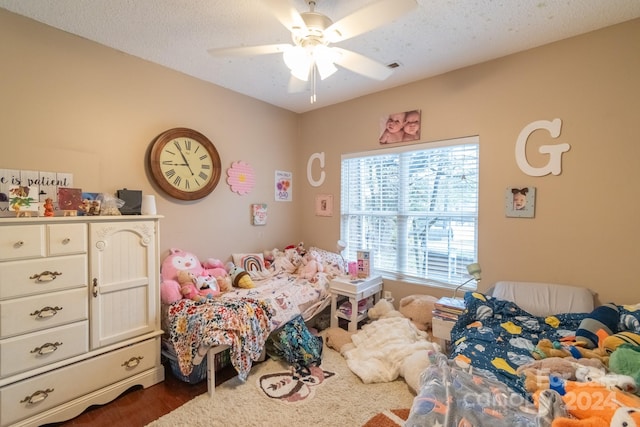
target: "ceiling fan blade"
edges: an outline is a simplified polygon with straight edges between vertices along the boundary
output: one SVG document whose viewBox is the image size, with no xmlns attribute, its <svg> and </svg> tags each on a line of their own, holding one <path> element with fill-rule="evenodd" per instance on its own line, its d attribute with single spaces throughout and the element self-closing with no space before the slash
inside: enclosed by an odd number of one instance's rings
<svg viewBox="0 0 640 427">
<path fill-rule="evenodd" d="M 384 80 L 390 76 L 393 72 L 389 67 L 365 56 L 348 50 L 336 47 L 330 48 L 336 53 L 335 58 L 335 63 L 349 70 L 367 77 L 378 80 Z"/>
<path fill-rule="evenodd" d="M 417 4 L 415 0 L 380 0 L 353 13 L 337 21 L 327 28 L 324 33 L 327 38 L 333 43 L 348 39 L 364 33 L 386 24 L 416 8 Z"/>
<path fill-rule="evenodd" d="M 266 0 L 264 1 L 272 14 L 290 31 L 292 31 L 306 28 L 306 25 L 301 15 L 293 6 L 290 0 Z"/>
<path fill-rule="evenodd" d="M 282 53 L 293 46 L 290 44 L 272 44 L 270 45 L 247 46 L 243 47 L 217 48 L 208 49 L 207 51 L 213 56 L 239 56 L 256 55 L 269 54 Z"/>
</svg>

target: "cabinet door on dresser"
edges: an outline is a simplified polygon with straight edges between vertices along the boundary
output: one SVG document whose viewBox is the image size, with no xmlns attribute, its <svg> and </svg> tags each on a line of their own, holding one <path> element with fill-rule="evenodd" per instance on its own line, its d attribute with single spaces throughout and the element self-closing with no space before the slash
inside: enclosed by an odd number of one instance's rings
<svg viewBox="0 0 640 427">
<path fill-rule="evenodd" d="M 90 223 L 90 241 L 89 258 L 90 256 L 91 348 L 93 349 L 158 330 L 158 287 L 156 224 L 152 221 L 132 221 L 123 222 Z"/>
</svg>

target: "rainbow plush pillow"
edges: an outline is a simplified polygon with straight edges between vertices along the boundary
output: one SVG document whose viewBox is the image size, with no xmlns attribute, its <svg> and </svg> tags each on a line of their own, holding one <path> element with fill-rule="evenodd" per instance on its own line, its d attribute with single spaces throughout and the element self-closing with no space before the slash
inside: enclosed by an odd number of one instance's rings
<svg viewBox="0 0 640 427">
<path fill-rule="evenodd" d="M 266 270 L 264 262 L 264 257 L 262 253 L 240 253 L 236 254 L 232 254 L 233 263 L 238 267 L 243 269 L 248 272 L 255 271 L 260 272 Z"/>
</svg>

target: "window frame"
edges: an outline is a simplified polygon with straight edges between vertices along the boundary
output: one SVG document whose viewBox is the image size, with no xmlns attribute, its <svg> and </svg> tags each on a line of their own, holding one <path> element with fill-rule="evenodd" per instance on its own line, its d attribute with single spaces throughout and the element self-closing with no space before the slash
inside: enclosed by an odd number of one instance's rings
<svg viewBox="0 0 640 427">
<path fill-rule="evenodd" d="M 340 203 L 340 238 L 348 244 L 345 253 L 346 259 L 355 260 L 355 255 L 358 250 L 370 250 L 373 254 L 373 267 L 376 272 L 393 279 L 452 289 L 472 277 L 466 271 L 466 265 L 477 261 L 478 255 L 479 172 L 480 156 L 480 139 L 478 135 L 438 141 L 390 147 L 362 152 L 346 153 L 341 156 Z M 381 259 L 375 248 L 355 247 L 349 237 L 349 230 L 350 217 L 367 217 L 371 220 L 380 215 L 373 212 L 369 214 L 361 212 L 346 212 L 349 195 L 345 196 L 345 166 L 345 161 L 370 157 L 398 155 L 398 188 L 409 188 L 399 182 L 404 174 L 401 170 L 403 162 L 402 155 L 406 153 L 416 153 L 457 146 L 471 148 L 475 155 L 473 171 L 475 195 L 474 211 L 456 212 L 431 212 L 427 216 L 410 212 L 406 201 L 401 201 L 396 205 L 405 207 L 405 209 L 397 208 L 395 215 L 387 215 L 395 219 L 395 232 L 401 230 L 403 222 L 410 221 L 412 217 L 433 218 L 435 222 L 440 218 L 447 218 L 447 233 L 451 233 L 451 221 L 457 221 L 461 224 L 472 223 L 472 238 L 473 242 L 471 250 L 471 257 L 467 257 L 464 264 L 451 266 L 452 253 L 451 246 L 447 245 L 447 277 L 427 272 L 426 260 L 424 263 L 425 275 L 413 274 L 405 267 L 410 254 L 403 240 L 410 240 L 410 234 L 406 228 L 404 234 L 398 233 L 395 242 L 395 266 L 392 270 L 381 268 L 376 261 Z M 477 286 L 474 280 L 464 286 L 464 290 L 474 290 Z M 427 253 L 436 247 L 432 245 L 420 249 Z M 465 233 L 465 249 L 468 249 L 469 233 Z M 359 180 L 357 189 L 365 186 Z M 454 237 L 447 237 L 447 242 L 451 241 Z M 407 194 L 398 195 L 399 200 Z"/>
</svg>

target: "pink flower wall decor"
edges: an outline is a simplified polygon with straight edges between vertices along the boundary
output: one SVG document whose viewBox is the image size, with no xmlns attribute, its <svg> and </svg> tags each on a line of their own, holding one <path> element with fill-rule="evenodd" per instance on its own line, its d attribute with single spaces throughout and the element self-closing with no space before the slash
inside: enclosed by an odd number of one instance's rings
<svg viewBox="0 0 640 427">
<path fill-rule="evenodd" d="M 253 189 L 255 182 L 254 172 L 251 166 L 247 163 L 242 161 L 233 162 L 231 166 L 227 171 L 227 184 L 231 187 L 231 191 L 243 195 L 248 194 Z"/>
</svg>

